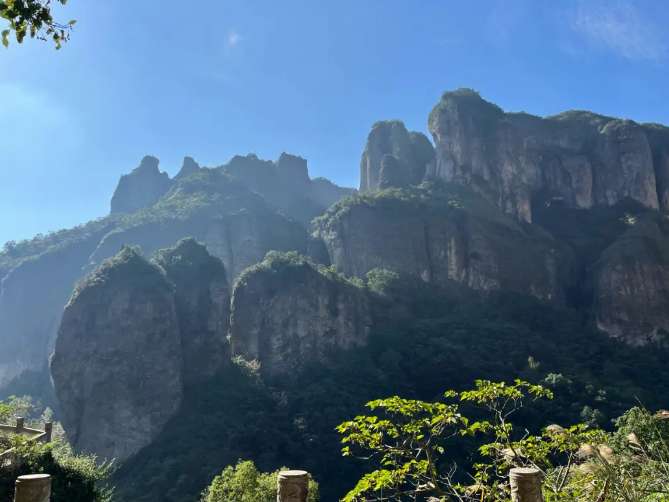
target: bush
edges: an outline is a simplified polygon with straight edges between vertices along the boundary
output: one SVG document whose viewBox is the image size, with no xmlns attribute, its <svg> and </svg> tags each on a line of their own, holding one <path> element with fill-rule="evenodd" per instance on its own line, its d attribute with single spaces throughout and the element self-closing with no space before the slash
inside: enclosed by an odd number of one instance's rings
<svg viewBox="0 0 669 502">
<path fill-rule="evenodd" d="M 280 471 L 287 468 L 282 468 L 272 473 L 260 473 L 252 461 L 240 461 L 234 466 L 227 466 L 221 474 L 215 477 L 212 483 L 202 496 L 201 502 L 275 502 L 277 497 L 277 476 Z M 319 501 L 318 484 L 310 478 L 308 502 L 315 502 Z"/>
<path fill-rule="evenodd" d="M 21 437 L 15 437 L 11 439 L 12 447 L 15 448 L 17 461 L 10 466 L 0 470 L 0 500 L 13 500 L 14 486 L 17 477 L 28 474 L 50 474 L 52 478 L 52 502 L 109 502 L 113 500 L 113 489 L 106 484 L 111 468 L 111 464 L 98 465 L 94 456 L 74 455 L 68 446 L 57 442 L 46 444 L 30 442 Z"/>
</svg>

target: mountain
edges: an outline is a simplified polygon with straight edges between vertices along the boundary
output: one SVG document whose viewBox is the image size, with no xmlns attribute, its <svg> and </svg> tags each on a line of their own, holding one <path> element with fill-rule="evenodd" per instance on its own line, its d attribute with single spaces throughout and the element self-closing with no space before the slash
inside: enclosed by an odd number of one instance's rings
<svg viewBox="0 0 669 502">
<path fill-rule="evenodd" d="M 211 253 L 222 260 L 230 280 L 234 280 L 244 269 L 262 260 L 269 250 L 307 252 L 309 238 L 305 222 L 324 211 L 327 205 L 352 192 L 321 179 L 311 180 L 308 176 L 306 160 L 285 154 L 276 163 L 263 161 L 254 156 L 237 157 L 225 166 L 212 169 L 199 167 L 187 157 L 179 174 L 172 180 L 159 172 L 157 159 L 147 156 L 138 168 L 122 178 L 113 197 L 112 214 L 78 227 L 6 246 L 0 257 L 0 270 L 3 274 L 0 290 L 0 343 L 9 349 L 0 353 L 0 388 L 22 373 L 42 373 L 53 347 L 62 313 L 75 284 L 125 245 L 140 246 L 146 255 L 173 245 L 180 239 L 192 237 L 205 244 Z"/>
<path fill-rule="evenodd" d="M 218 168 L 201 167 L 190 157 L 172 180 L 151 156 L 118 183 L 110 215 L 71 230 L 7 246 L 1 255 L 0 340 L 9 350 L 0 355 L 0 382 L 7 392 L 23 379 L 48 379 L 43 367 L 52 353 L 50 372 L 65 429 L 74 448 L 121 460 L 115 477 L 121 496 L 131 501 L 194 500 L 213 475 L 240 458 L 251 458 L 266 472 L 284 464 L 303 467 L 316 475 L 326 500 L 335 500 L 360 474 L 359 467 L 339 458 L 335 425 L 360 413 L 365 401 L 393 393 L 428 400 L 446 388 L 464 388 L 475 378 L 510 379 L 520 377 L 558 388 L 564 397 L 529 419 L 540 422 L 545 415 L 567 422 L 585 421 L 605 425 L 640 398 L 649 407 L 663 404 L 669 381 L 669 222 L 669 128 L 574 111 L 547 118 L 506 112 L 467 88 L 444 93 L 427 120 L 433 141 L 395 120 L 374 123 L 361 156 L 360 191 L 338 187 L 325 179 L 310 179 L 305 158 L 287 154 L 272 162 L 253 155 L 237 156 Z"/>
</svg>

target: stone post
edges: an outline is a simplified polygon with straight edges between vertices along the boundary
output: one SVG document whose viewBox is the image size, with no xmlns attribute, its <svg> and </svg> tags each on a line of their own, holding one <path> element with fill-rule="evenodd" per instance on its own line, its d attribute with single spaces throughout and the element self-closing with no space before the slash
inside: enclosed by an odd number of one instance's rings
<svg viewBox="0 0 669 502">
<path fill-rule="evenodd" d="M 512 468 L 509 475 L 511 491 L 511 498 L 512 502 L 543 502 L 542 489 L 542 474 L 540 470 L 533 468 Z"/>
<path fill-rule="evenodd" d="M 23 417 L 17 417 L 16 420 L 16 429 L 18 433 L 24 429 L 25 421 Z"/>
<path fill-rule="evenodd" d="M 289 471 L 280 471 L 277 477 L 277 502 L 306 502 L 308 494 L 308 483 L 309 477 L 307 471 L 294 470 Z"/>
<path fill-rule="evenodd" d="M 51 497 L 51 476 L 47 474 L 33 474 L 18 477 L 15 484 L 15 491 L 14 502 L 49 502 Z"/>
<path fill-rule="evenodd" d="M 52 442 L 53 424 L 52 422 L 46 422 L 44 426 L 45 435 L 44 438 L 44 442 L 47 443 Z"/>
</svg>

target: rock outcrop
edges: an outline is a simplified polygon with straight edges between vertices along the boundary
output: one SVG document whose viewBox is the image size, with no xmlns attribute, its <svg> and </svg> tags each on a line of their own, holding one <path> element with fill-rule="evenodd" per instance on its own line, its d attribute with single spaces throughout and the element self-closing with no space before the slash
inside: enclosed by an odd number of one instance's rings
<svg viewBox="0 0 669 502">
<path fill-rule="evenodd" d="M 230 309 L 230 294 L 225 269 L 221 261 L 209 254 L 205 246 L 190 238 L 179 241 L 175 247 L 158 251 L 155 261 L 166 273 L 167 279 L 174 284 L 176 293 L 176 308 L 181 338 L 184 383 L 188 384 L 195 383 L 212 376 L 228 362 L 230 355 L 227 337 Z"/>
<path fill-rule="evenodd" d="M 521 223 L 504 215 L 482 198 L 461 187 L 433 183 L 416 188 L 366 195 L 344 201 L 315 221 L 315 237 L 323 239 L 331 261 L 345 275 L 362 277 L 373 268 L 384 268 L 418 277 L 429 283 L 445 285 L 452 281 L 480 291 L 505 290 L 531 295 L 546 301 L 562 303 L 564 299 L 564 281 L 569 272 L 569 254 L 561 244 L 537 227 Z"/>
<path fill-rule="evenodd" d="M 257 360 L 261 366 L 261 372 L 269 378 L 288 377 L 309 362 L 326 363 L 328 354 L 337 349 L 350 349 L 366 344 L 371 321 L 371 307 L 365 291 L 339 276 L 319 270 L 314 264 L 294 253 L 284 254 L 270 253 L 262 263 L 246 271 L 237 282 L 233 291 L 230 336 L 233 354 L 241 356 L 248 360 Z"/>
<path fill-rule="evenodd" d="M 593 267 L 594 313 L 598 327 L 610 335 L 633 345 L 642 345 L 650 341 L 664 338 L 663 343 L 667 341 L 669 334 L 669 244 L 669 222 L 654 215 L 646 215 L 640 219 L 630 216 L 626 219 L 629 229 L 604 251 Z"/>
<path fill-rule="evenodd" d="M 174 178 L 174 180 L 178 180 L 186 177 L 198 172 L 201 168 L 200 166 L 192 157 L 186 156 L 183 161 L 182 166 L 180 170 Z"/>
<path fill-rule="evenodd" d="M 391 187 L 406 187 L 411 185 L 418 184 L 422 181 L 434 160 L 434 150 L 429 140 L 421 133 L 408 131 L 401 121 L 382 121 L 375 123 L 368 137 L 366 146 L 361 159 L 360 178 L 360 192 L 368 192 Z"/>
<path fill-rule="evenodd" d="M 307 161 L 303 158 L 282 152 L 280 157 L 276 162 L 261 160 L 254 154 L 233 157 L 230 162 L 220 167 L 221 170 L 253 191 L 261 195 L 270 205 L 296 220 L 306 225 L 315 217 L 321 214 L 331 204 L 351 194 L 351 189 L 342 188 L 326 180 L 310 180 L 308 172 Z"/>
<path fill-rule="evenodd" d="M 152 264 L 132 248 L 126 247 L 85 279 L 77 288 L 64 312 L 51 363 L 51 373 L 63 415 L 63 424 L 73 447 L 106 458 L 125 459 L 149 444 L 178 409 L 186 389 L 213 376 L 229 362 L 230 352 L 227 336 L 229 322 L 230 296 L 226 273 L 221 261 L 209 254 L 204 246 L 191 239 L 184 239 L 172 248 L 161 250 Z"/>
<path fill-rule="evenodd" d="M 64 312 L 51 363 L 51 372 L 62 413 L 63 424 L 74 449 L 95 453 L 101 458 L 126 459 L 151 441 L 178 409 L 183 393 L 181 342 L 174 289 L 160 268 L 149 263 L 131 248 L 124 248 L 118 255 L 104 264 L 78 286 Z"/>
<path fill-rule="evenodd" d="M 484 100 L 474 91 L 463 89 L 445 93 L 430 115 L 429 125 L 436 147 L 436 161 L 429 175 L 472 187 L 505 212 L 527 222 L 532 222 L 533 205 L 558 201 L 568 207 L 587 208 L 603 205 L 612 205 L 629 197 L 650 208 L 659 208 L 663 194 L 658 192 L 658 177 L 655 172 L 665 169 L 656 163 L 649 139 L 648 128 L 631 121 L 611 118 L 587 112 L 568 112 L 552 117 L 542 118 L 522 113 L 506 113 L 495 105 Z"/>
<path fill-rule="evenodd" d="M 122 176 L 114 193 L 111 202 L 111 213 L 130 213 L 150 206 L 159 200 L 169 189 L 172 184 L 168 174 L 159 170 L 159 160 L 151 156 L 145 156 L 138 167 L 129 174 Z"/>
</svg>

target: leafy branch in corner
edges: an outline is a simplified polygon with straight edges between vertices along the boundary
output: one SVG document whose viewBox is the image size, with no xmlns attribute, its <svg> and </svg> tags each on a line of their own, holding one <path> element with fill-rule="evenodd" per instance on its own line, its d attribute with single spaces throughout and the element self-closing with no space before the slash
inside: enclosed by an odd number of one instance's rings
<svg viewBox="0 0 669 502">
<path fill-rule="evenodd" d="M 76 22 L 72 20 L 65 24 L 57 22 L 53 17 L 52 10 L 53 3 L 66 4 L 67 0 L 21 0 L 0 0 L 0 18 L 4 19 L 9 23 L 9 27 L 0 32 L 3 46 L 8 47 L 10 40 L 10 34 L 14 32 L 17 43 L 22 43 L 26 36 L 43 41 L 52 40 L 55 45 L 56 49 L 60 49 L 63 43 L 69 40 L 70 33 Z"/>
</svg>

